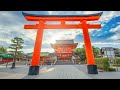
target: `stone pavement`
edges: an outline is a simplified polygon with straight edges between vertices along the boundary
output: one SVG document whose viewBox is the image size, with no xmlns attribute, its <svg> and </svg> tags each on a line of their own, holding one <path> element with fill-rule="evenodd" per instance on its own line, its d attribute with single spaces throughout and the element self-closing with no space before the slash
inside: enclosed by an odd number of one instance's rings
<svg viewBox="0 0 120 90">
<path fill-rule="evenodd" d="M 98 74 L 87 74 L 87 70 L 86 65 L 75 65 L 75 67 L 76 67 L 81 71 L 85 73 L 89 76 L 94 79 L 120 79 L 120 67 L 118 67 L 118 71 L 116 73 L 115 71 L 111 72 L 98 72 Z M 99 71 L 99 70 L 98 69 L 98 71 Z"/>
<path fill-rule="evenodd" d="M 99 74 L 93 75 L 94 74 L 90 75 L 92 74 L 87 74 L 87 69 L 86 65 L 50 65 L 40 66 L 40 74 L 38 75 L 28 75 L 29 67 L 30 66 L 21 65 L 17 65 L 16 69 L 10 69 L 11 66 L 6 67 L 4 66 L 0 66 L 0 79 L 120 79 L 120 72 L 99 72 Z"/>
<path fill-rule="evenodd" d="M 18 66 L 14 69 L 10 69 L 11 66 L 5 67 L 7 66 L 0 66 L 0 79 L 20 79 L 26 75 L 28 71 L 28 67 L 21 65 L 19 66 Z"/>
<path fill-rule="evenodd" d="M 41 79 L 92 79 L 92 78 L 83 72 L 78 70 L 75 66 L 74 68 L 74 65 L 55 65 L 55 66 L 49 69 L 45 69 L 45 71 L 41 71 L 45 73 L 40 73 L 42 74 L 38 77 L 36 78 Z"/>
</svg>

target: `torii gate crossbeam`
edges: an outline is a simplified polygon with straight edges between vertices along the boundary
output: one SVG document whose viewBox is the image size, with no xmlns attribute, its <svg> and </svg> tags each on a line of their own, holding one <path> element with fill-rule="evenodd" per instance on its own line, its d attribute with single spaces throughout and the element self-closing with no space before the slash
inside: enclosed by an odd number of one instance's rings
<svg viewBox="0 0 120 90">
<path fill-rule="evenodd" d="M 24 28 L 27 29 L 37 29 L 36 42 L 35 40 L 34 50 L 33 54 L 32 61 L 31 65 L 29 69 L 29 73 L 27 74 L 32 75 L 38 75 L 39 73 L 40 58 L 40 54 L 41 50 L 42 42 L 43 33 L 44 29 L 48 29 L 47 30 L 51 29 L 55 30 L 53 29 L 78 29 L 82 28 L 83 30 L 83 34 L 85 46 L 86 53 L 87 63 L 88 74 L 98 74 L 97 67 L 95 63 L 94 56 L 91 43 L 89 34 L 88 29 L 97 29 L 101 28 L 101 24 L 87 24 L 87 21 L 94 21 L 99 19 L 102 14 L 102 12 L 94 14 L 84 15 L 40 15 L 30 14 L 22 12 L 22 13 L 25 17 L 27 21 L 38 21 L 38 24 L 34 25 L 25 25 Z M 44 23 L 47 21 L 60 21 L 61 23 L 57 25 L 53 24 L 52 25 L 46 24 Z M 69 25 L 65 23 L 67 21 L 79 21 L 82 23 L 78 24 L 72 25 L 74 24 Z"/>
</svg>

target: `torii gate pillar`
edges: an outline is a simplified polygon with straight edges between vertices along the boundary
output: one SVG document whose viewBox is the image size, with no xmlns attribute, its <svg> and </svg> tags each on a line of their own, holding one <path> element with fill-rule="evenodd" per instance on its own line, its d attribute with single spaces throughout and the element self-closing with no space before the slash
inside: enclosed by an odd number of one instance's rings
<svg viewBox="0 0 120 90">
<path fill-rule="evenodd" d="M 32 64 L 29 68 L 29 73 L 27 74 L 32 75 L 38 75 L 39 73 L 40 57 L 42 44 L 43 31 L 44 27 L 44 21 L 40 20 L 38 25 L 37 36 L 36 34 L 36 39 L 34 47 L 34 51 L 32 59 Z"/>
<path fill-rule="evenodd" d="M 82 21 L 83 35 L 84 41 L 86 54 L 87 62 L 88 66 L 87 64 L 88 73 L 91 74 L 98 74 L 97 67 L 95 64 L 94 56 L 92 47 L 89 34 L 87 25 L 86 20 L 84 20 Z"/>
</svg>

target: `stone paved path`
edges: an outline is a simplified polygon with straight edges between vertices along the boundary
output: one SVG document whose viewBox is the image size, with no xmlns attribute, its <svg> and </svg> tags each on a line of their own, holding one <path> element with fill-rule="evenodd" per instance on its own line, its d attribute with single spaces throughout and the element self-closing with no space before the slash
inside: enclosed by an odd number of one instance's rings
<svg viewBox="0 0 120 90">
<path fill-rule="evenodd" d="M 16 69 L 10 69 L 11 66 L 6 67 L 4 66 L 0 66 L 0 79 L 120 79 L 120 69 L 119 72 L 98 72 L 100 73 L 93 75 L 95 74 L 88 74 L 87 71 L 87 66 L 85 65 L 52 65 L 40 66 L 40 71 L 39 69 L 40 74 L 38 75 L 28 75 L 29 67 L 30 66 L 21 65 L 17 65 Z"/>
<path fill-rule="evenodd" d="M 92 78 L 83 72 L 79 70 L 73 65 L 55 65 L 54 67 L 47 69 L 48 68 L 44 68 L 43 72 L 41 69 L 41 75 L 36 78 L 41 79 L 92 79 Z"/>
</svg>

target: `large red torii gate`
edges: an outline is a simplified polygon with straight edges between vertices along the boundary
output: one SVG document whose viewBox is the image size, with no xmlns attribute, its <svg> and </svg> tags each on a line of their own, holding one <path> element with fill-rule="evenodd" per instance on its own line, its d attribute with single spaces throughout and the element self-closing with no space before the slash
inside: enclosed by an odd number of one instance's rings
<svg viewBox="0 0 120 90">
<path fill-rule="evenodd" d="M 95 63 L 94 56 L 92 48 L 90 39 L 88 29 L 96 29 L 101 28 L 101 24 L 87 24 L 87 21 L 94 21 L 99 19 L 103 12 L 98 13 L 94 14 L 84 15 L 40 15 L 30 14 L 22 12 L 22 13 L 25 17 L 27 21 L 38 21 L 38 24 L 34 25 L 26 25 L 25 24 L 24 29 L 38 29 L 37 32 L 36 39 L 34 47 L 33 58 L 32 56 L 32 61 L 31 65 L 29 69 L 29 73 L 27 74 L 32 75 L 38 75 L 39 73 L 40 57 L 41 48 L 42 44 L 43 30 L 45 29 L 49 29 L 47 30 L 52 29 L 78 29 L 82 28 L 83 30 L 83 34 L 85 46 L 86 52 L 87 64 L 88 74 L 98 74 L 97 67 Z M 48 25 L 50 24 L 45 24 L 46 21 L 60 21 L 61 23 L 62 24 L 54 25 L 56 24 Z M 80 21 L 81 23 L 82 24 L 78 24 L 72 25 L 72 24 L 70 25 L 65 23 L 65 21 Z"/>
</svg>

